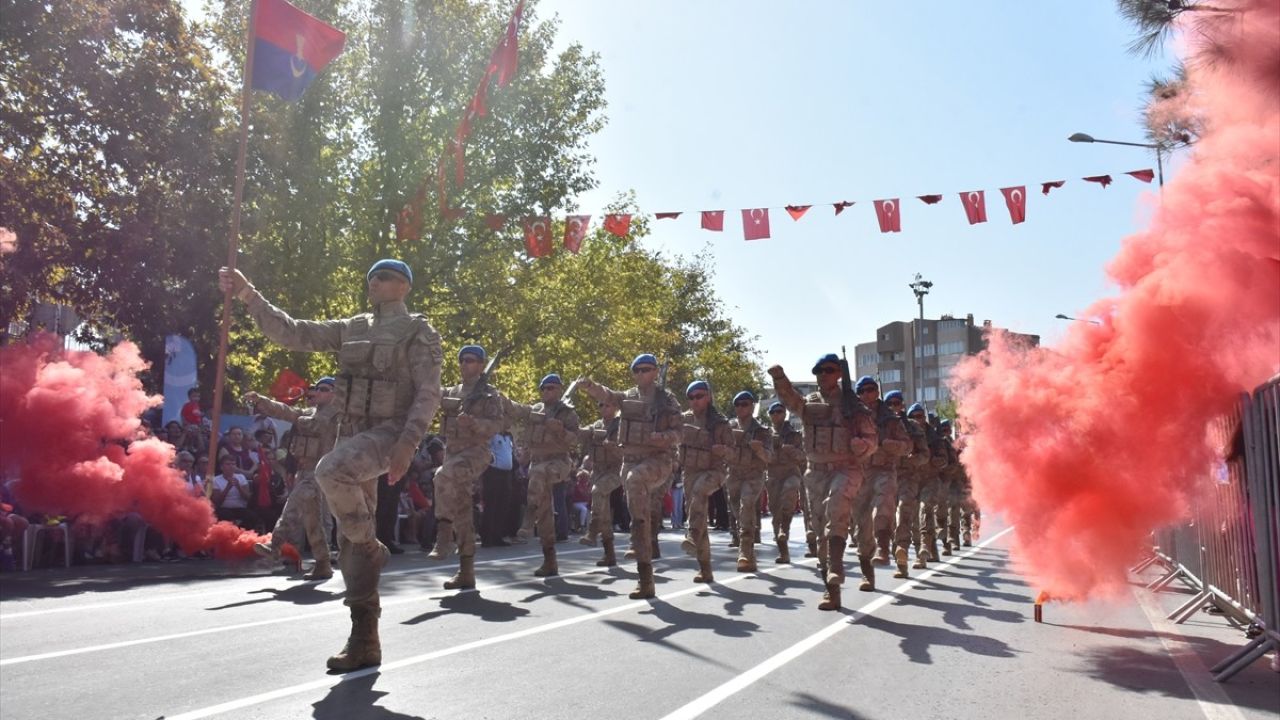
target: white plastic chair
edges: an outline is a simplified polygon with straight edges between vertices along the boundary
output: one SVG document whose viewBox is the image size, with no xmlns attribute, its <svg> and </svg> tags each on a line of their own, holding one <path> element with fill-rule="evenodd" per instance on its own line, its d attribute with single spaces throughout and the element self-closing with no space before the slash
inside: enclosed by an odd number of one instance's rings
<svg viewBox="0 0 1280 720">
<path fill-rule="evenodd" d="M 32 524 L 25 530 L 23 554 L 23 571 L 30 571 L 33 564 L 36 549 L 37 539 L 40 533 L 48 531 L 62 532 L 65 555 L 65 566 L 70 568 L 72 560 L 72 545 L 69 526 L 66 522 L 55 525 L 40 525 Z"/>
</svg>

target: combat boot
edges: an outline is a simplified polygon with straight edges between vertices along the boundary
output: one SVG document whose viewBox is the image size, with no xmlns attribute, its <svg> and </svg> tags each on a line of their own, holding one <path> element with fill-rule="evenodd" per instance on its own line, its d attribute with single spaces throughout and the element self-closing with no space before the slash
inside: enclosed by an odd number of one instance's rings
<svg viewBox="0 0 1280 720">
<path fill-rule="evenodd" d="M 963 534 L 962 538 L 962 542 L 963 546 L 968 547 L 972 546 L 972 541 L 970 532 L 966 530 Z"/>
<path fill-rule="evenodd" d="M 602 540 L 604 549 L 604 554 L 602 558 L 595 563 L 600 567 L 612 567 L 617 565 L 615 553 L 614 542 L 612 538 L 606 538 Z"/>
<path fill-rule="evenodd" d="M 875 590 L 875 572 L 874 565 L 870 557 L 859 556 L 859 561 L 863 579 L 859 587 L 859 591 L 868 592 Z"/>
<path fill-rule="evenodd" d="M 661 559 L 661 552 L 657 533 L 655 532 L 652 537 L 651 544 L 651 559 Z"/>
<path fill-rule="evenodd" d="M 951 541 L 948 539 L 944 540 L 943 549 L 941 554 L 944 556 L 950 556 L 953 554 Z"/>
<path fill-rule="evenodd" d="M 698 558 L 699 572 L 693 577 L 693 582 L 698 583 L 710 583 L 714 582 L 714 578 L 710 560 L 702 558 Z"/>
<path fill-rule="evenodd" d="M 807 551 L 803 557 L 810 558 L 817 557 L 816 534 L 809 531 L 806 535 Z"/>
<path fill-rule="evenodd" d="M 253 549 L 260 556 L 266 558 L 270 558 L 274 560 L 279 560 L 280 556 L 279 550 L 272 542 L 259 542 L 254 544 Z"/>
<path fill-rule="evenodd" d="M 739 533 L 736 529 L 731 529 L 731 537 L 728 547 L 733 548 L 740 547 L 741 543 L 741 537 Z"/>
<path fill-rule="evenodd" d="M 841 585 L 844 579 L 842 571 L 845 542 L 843 538 L 831 537 L 828 539 L 827 556 L 827 572 L 824 578 L 825 591 L 822 602 L 818 606 L 821 611 L 833 611 L 841 609 L 842 605 L 841 594 Z"/>
<path fill-rule="evenodd" d="M 585 546 L 593 547 L 597 546 L 597 524 L 593 519 L 588 525 L 587 532 L 579 539 L 579 543 Z"/>
<path fill-rule="evenodd" d="M 441 520 L 438 524 L 436 542 L 434 548 L 428 555 L 428 559 L 434 561 L 442 561 L 447 559 L 456 551 L 452 522 L 448 520 Z"/>
<path fill-rule="evenodd" d="M 754 544 L 749 533 L 744 533 L 744 541 L 741 546 L 737 563 L 737 568 L 738 572 L 757 572 L 757 565 Z"/>
<path fill-rule="evenodd" d="M 776 543 L 779 551 L 778 555 L 775 559 L 775 563 L 782 564 L 790 563 L 788 539 L 787 535 L 784 533 L 776 536 Z"/>
<path fill-rule="evenodd" d="M 345 672 L 381 664 L 380 642 L 378 632 L 378 620 L 381 610 L 376 607 L 351 607 L 352 627 L 351 633 L 344 648 L 336 655 L 327 659 L 327 667 L 331 670 Z"/>
<path fill-rule="evenodd" d="M 634 546 L 629 546 L 628 550 L 624 554 L 624 559 L 628 560 L 632 560 L 636 558 L 637 554 Z"/>
<path fill-rule="evenodd" d="M 902 547 L 897 547 L 894 552 L 894 557 L 897 567 L 897 571 L 894 575 L 895 578 L 905 578 L 909 577 L 907 564 L 908 558 L 908 552 L 906 548 Z"/>
<path fill-rule="evenodd" d="M 890 531 L 886 530 L 879 530 L 875 531 L 876 549 L 873 560 L 874 564 L 881 566 L 887 566 L 890 564 L 889 555 L 889 548 L 891 537 Z"/>
<path fill-rule="evenodd" d="M 681 548 L 689 557 L 698 558 L 698 552 L 701 536 L 706 532 L 698 529 L 690 529 L 687 535 L 681 542 Z"/>
<path fill-rule="evenodd" d="M 558 566 L 555 548 L 554 546 L 546 546 L 542 549 L 544 558 L 543 563 L 534 573 L 536 577 L 546 577 L 558 575 Z"/>
<path fill-rule="evenodd" d="M 656 590 L 652 563 L 646 562 L 640 562 L 636 564 L 639 577 L 639 581 L 636 589 L 629 594 L 629 598 L 634 600 L 655 598 L 656 594 Z"/>
<path fill-rule="evenodd" d="M 929 552 L 926 546 L 923 544 L 917 549 L 916 560 L 912 567 L 915 569 L 927 569 L 927 563 L 930 559 Z"/>
<path fill-rule="evenodd" d="M 460 556 L 459 563 L 459 568 L 453 577 L 444 583 L 444 588 L 449 590 L 462 589 L 474 589 L 476 585 L 474 570 L 474 556 Z"/>
<path fill-rule="evenodd" d="M 333 576 L 333 572 L 330 559 L 327 554 L 323 553 L 315 558 L 315 562 L 311 570 L 303 575 L 303 579 L 308 581 L 329 579 Z"/>
</svg>

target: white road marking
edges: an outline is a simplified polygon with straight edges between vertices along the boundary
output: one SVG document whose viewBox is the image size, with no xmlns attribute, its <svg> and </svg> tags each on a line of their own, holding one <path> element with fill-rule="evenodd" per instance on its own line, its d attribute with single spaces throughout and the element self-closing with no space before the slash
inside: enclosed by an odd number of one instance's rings
<svg viewBox="0 0 1280 720">
<path fill-rule="evenodd" d="M 833 636 L 879 610 L 897 597 L 917 587 L 921 581 L 931 577 L 942 569 L 955 564 L 973 555 L 1014 529 L 1009 527 L 994 535 L 965 553 L 923 572 L 881 596 L 869 602 L 848 616 L 842 616 L 840 620 L 813 634 L 699 697 L 663 717 L 662 720 L 689 720 L 700 716 L 720 703 L 824 642 Z"/>
</svg>

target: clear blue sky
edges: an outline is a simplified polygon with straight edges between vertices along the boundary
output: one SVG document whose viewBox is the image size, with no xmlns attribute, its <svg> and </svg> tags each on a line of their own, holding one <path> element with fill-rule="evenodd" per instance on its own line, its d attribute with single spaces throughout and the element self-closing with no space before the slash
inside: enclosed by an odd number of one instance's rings
<svg viewBox="0 0 1280 720">
<path fill-rule="evenodd" d="M 600 188 L 579 198 L 578 208 L 600 222 L 600 209 L 620 192 L 634 190 L 643 211 L 688 211 L 676 221 L 658 221 L 644 243 L 675 255 L 710 249 L 716 264 L 715 288 L 735 320 L 758 338 L 764 361 L 802 370 L 819 354 L 873 339 L 878 325 L 915 316 L 915 299 L 907 285 L 917 271 L 936 284 L 926 301 L 926 315 L 965 314 L 1054 342 L 1066 329 L 1055 313 L 1074 314 L 1112 290 L 1104 276 L 1104 264 L 1150 212 L 1154 189 L 1119 173 L 1155 165 L 1143 149 L 1066 142 L 1078 130 L 1106 139 L 1142 141 L 1139 111 L 1144 80 L 1168 69 L 1168 58 L 1138 58 L 1125 51 L 1133 33 L 1108 0 L 956 3 L 784 2 L 761 0 L 541 0 L 539 18 L 559 17 L 559 43 L 577 42 L 600 56 L 606 83 L 608 125 L 592 142 Z M 771 211 L 772 239 L 743 242 L 740 208 L 818 204 L 798 223 L 780 210 Z M 871 200 L 902 197 L 903 232 L 879 234 Z M 1028 185 L 1028 221 L 1012 227 L 998 187 Z M 986 189 L 989 222 L 969 227 L 956 192 Z M 726 209 L 725 233 L 700 231 L 697 210 Z M 1078 178 L 1101 173 L 1117 176 L 1106 190 Z M 825 203 L 842 199 L 859 201 L 837 218 Z M 1039 181 L 1067 179 L 1048 199 L 1039 193 Z M 943 203 L 926 207 L 915 195 L 944 193 Z M 193 12 L 200 0 L 183 0 Z"/>
</svg>

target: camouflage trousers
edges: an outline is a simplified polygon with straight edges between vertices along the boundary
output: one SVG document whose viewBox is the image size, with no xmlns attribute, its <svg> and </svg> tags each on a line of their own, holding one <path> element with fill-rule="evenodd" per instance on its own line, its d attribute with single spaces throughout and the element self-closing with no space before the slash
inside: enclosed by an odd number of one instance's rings
<svg viewBox="0 0 1280 720">
<path fill-rule="evenodd" d="M 910 548 L 913 544 L 918 548 L 920 544 L 920 531 L 919 527 L 921 478 L 913 474 L 904 472 L 898 476 L 897 523 L 895 534 L 895 546 L 905 549 Z"/>
<path fill-rule="evenodd" d="M 869 467 L 866 471 L 866 479 L 854 502 L 853 521 L 856 525 L 859 557 L 870 557 L 875 551 L 875 537 L 877 529 L 892 531 L 897 502 L 897 489 L 896 474 L 893 468 L 883 468 Z M 851 535 L 854 527 L 850 525 Z"/>
<path fill-rule="evenodd" d="M 709 513 L 708 509 L 709 499 L 725 482 L 724 472 L 720 470 L 690 471 L 684 478 L 686 501 L 688 505 L 686 537 L 696 546 L 698 559 L 710 561 L 709 526 Z"/>
<path fill-rule="evenodd" d="M 969 490 L 963 483 L 952 481 L 949 496 L 948 527 L 948 537 L 952 542 L 953 546 L 959 546 L 961 538 L 961 533 L 970 534 L 975 528 L 975 518 L 980 520 L 980 514 Z"/>
<path fill-rule="evenodd" d="M 746 537 L 751 537 L 753 542 L 758 539 L 759 527 L 760 497 L 764 490 L 765 482 L 765 474 L 763 470 L 731 470 L 725 482 L 726 498 L 731 517 L 735 519 L 743 543 L 747 542 Z"/>
<path fill-rule="evenodd" d="M 794 472 L 785 473 L 770 471 L 766 481 L 766 490 L 772 518 L 772 525 L 776 535 L 789 534 L 792 520 L 797 508 L 802 486 L 802 479 L 800 475 Z"/>
<path fill-rule="evenodd" d="M 569 474 L 573 469 L 573 461 L 567 456 L 532 462 L 530 467 L 527 499 L 529 515 L 544 548 L 553 547 L 556 541 L 554 518 L 553 490 L 555 485 L 569 480 Z"/>
<path fill-rule="evenodd" d="M 642 458 L 629 458 L 624 461 L 621 473 L 627 497 L 628 509 L 631 515 L 631 549 L 635 551 L 637 563 L 652 563 L 652 544 L 662 520 L 662 498 L 672 475 L 673 462 L 666 453 Z"/>
<path fill-rule="evenodd" d="M 949 509 L 950 482 L 936 476 L 922 483 L 920 495 L 921 500 L 920 521 L 921 542 L 926 546 L 930 546 L 935 543 L 940 535 L 945 540 Z"/>
<path fill-rule="evenodd" d="M 304 539 L 309 546 L 313 557 L 327 556 L 329 551 L 327 525 L 326 520 L 330 517 L 328 505 L 315 477 L 313 469 L 298 472 L 293 488 L 287 497 L 280 516 L 272 532 L 270 545 L 278 551 L 286 541 L 300 548 Z"/>
<path fill-rule="evenodd" d="M 804 486 L 808 502 L 806 513 L 818 540 L 832 537 L 845 538 L 848 530 L 853 510 L 854 499 L 864 484 L 861 468 L 853 463 L 811 463 L 804 476 Z"/>
<path fill-rule="evenodd" d="M 452 452 L 447 449 L 444 463 L 434 476 L 437 526 L 440 532 L 447 532 L 451 527 L 454 534 L 459 555 L 463 557 L 475 556 L 474 504 L 473 500 L 476 483 L 492 462 L 493 458 L 488 446 L 478 446 Z"/>
<path fill-rule="evenodd" d="M 617 471 L 596 472 L 592 480 L 590 517 L 587 535 L 588 539 L 594 540 L 597 536 L 606 540 L 612 540 L 614 536 L 611 493 L 623 484 L 621 476 Z"/>
<path fill-rule="evenodd" d="M 349 437 L 340 438 L 336 447 L 320 459 L 315 469 L 315 478 L 337 520 L 340 547 L 339 564 L 346 586 L 344 603 L 351 607 L 380 608 L 378 589 L 381 565 L 385 564 L 386 549 L 376 538 L 375 518 L 377 478 L 388 470 L 391 450 L 400 437 L 403 427 L 391 420 Z"/>
</svg>

